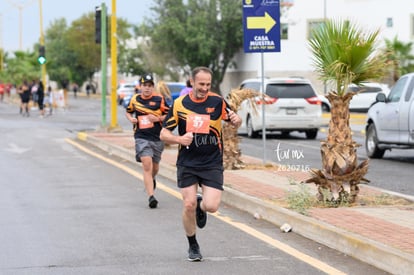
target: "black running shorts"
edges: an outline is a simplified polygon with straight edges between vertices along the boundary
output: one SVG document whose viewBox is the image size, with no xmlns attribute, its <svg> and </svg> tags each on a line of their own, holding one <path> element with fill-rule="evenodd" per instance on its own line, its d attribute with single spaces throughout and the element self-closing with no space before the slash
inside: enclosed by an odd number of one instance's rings
<svg viewBox="0 0 414 275">
<path fill-rule="evenodd" d="M 184 188 L 196 184 L 203 185 L 218 189 L 223 191 L 223 168 L 195 168 L 189 167 L 177 166 L 177 184 L 179 188 Z"/>
</svg>

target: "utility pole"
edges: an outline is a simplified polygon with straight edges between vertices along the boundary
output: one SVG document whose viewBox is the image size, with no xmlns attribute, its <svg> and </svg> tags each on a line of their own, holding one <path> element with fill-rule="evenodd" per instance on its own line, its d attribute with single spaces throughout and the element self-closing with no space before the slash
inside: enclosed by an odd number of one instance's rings
<svg viewBox="0 0 414 275">
<path fill-rule="evenodd" d="M 117 35 L 117 28 L 116 5 L 116 0 L 112 0 L 111 28 L 111 33 L 110 31 L 111 37 L 111 116 L 110 129 L 113 131 L 118 130 L 122 130 L 118 124 L 117 113 L 117 102 L 116 98 L 117 96 L 116 92 L 117 88 Z"/>
<path fill-rule="evenodd" d="M 40 25 L 40 47 L 43 47 L 43 51 L 45 51 L 45 45 L 43 27 L 43 21 L 42 4 L 42 0 L 39 0 L 39 7 Z M 46 62 L 42 62 L 41 67 L 41 79 L 44 87 L 47 87 L 46 82 Z M 44 57 L 45 59 L 45 56 Z"/>
<path fill-rule="evenodd" d="M 23 47 L 22 44 L 23 44 L 22 39 L 22 21 L 23 14 L 22 16 L 23 8 L 26 6 L 22 4 L 18 4 L 13 2 L 9 0 L 7 0 L 10 4 L 17 8 L 19 12 L 19 50 L 21 51 Z M 28 2 L 27 1 L 26 5 L 32 4 L 31 3 L 35 0 L 32 0 Z"/>
<path fill-rule="evenodd" d="M 106 103 L 107 81 L 107 11 L 105 3 L 101 3 L 100 11 L 97 8 L 97 12 L 100 12 L 100 34 L 101 54 L 101 83 L 102 91 L 101 96 L 102 94 L 102 118 L 101 125 L 103 128 L 107 126 L 106 115 Z"/>
</svg>

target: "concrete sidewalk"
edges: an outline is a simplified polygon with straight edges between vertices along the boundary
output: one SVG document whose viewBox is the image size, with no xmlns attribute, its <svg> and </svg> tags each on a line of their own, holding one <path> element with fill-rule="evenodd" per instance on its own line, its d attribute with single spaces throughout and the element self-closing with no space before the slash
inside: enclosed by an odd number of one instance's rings
<svg viewBox="0 0 414 275">
<path fill-rule="evenodd" d="M 414 202 L 412 197 L 388 192 L 383 190 L 365 185 L 360 185 L 361 190 L 358 198 L 375 198 L 376 202 L 349 207 L 329 208 L 313 208 L 308 211 L 306 216 L 298 213 L 287 208 L 286 198 L 289 193 L 299 189 L 298 183 L 310 177 L 308 173 L 296 172 L 277 171 L 276 166 L 269 168 L 260 167 L 261 160 L 244 155 L 243 160 L 251 169 L 225 170 L 225 192 L 223 192 L 223 202 L 245 211 L 273 223 L 278 227 L 287 222 L 294 232 L 384 270 L 393 274 L 414 274 Z M 79 132 L 77 138 L 115 155 L 135 163 L 135 152 L 133 135 L 131 131 L 125 131 L 121 133 Z M 160 170 L 160 175 L 176 181 L 175 166 L 177 151 L 176 146 L 168 146 L 163 152 Z M 306 184 L 311 193 L 316 193 L 316 187 L 312 184 Z M 393 203 L 387 206 L 387 203 L 391 197 Z"/>
</svg>

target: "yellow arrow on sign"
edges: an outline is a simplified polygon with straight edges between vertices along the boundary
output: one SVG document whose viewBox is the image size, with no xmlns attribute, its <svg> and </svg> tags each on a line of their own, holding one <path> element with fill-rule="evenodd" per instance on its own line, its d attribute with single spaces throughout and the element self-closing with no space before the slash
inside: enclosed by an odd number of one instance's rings
<svg viewBox="0 0 414 275">
<path fill-rule="evenodd" d="M 247 29 L 265 29 L 265 33 L 267 33 L 272 29 L 275 24 L 276 26 L 276 22 L 266 11 L 264 16 L 256 17 L 247 17 Z"/>
</svg>

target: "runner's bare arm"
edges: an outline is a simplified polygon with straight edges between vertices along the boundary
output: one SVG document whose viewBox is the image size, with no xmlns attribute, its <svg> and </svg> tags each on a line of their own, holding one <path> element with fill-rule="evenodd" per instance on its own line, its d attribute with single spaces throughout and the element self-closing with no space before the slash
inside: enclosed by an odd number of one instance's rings
<svg viewBox="0 0 414 275">
<path fill-rule="evenodd" d="M 193 134 L 190 132 L 187 133 L 181 136 L 173 134 L 171 131 L 165 128 L 164 127 L 161 131 L 160 135 L 160 139 L 166 143 L 169 144 L 180 144 L 186 146 L 190 145 L 192 142 L 193 138 Z"/>
</svg>

